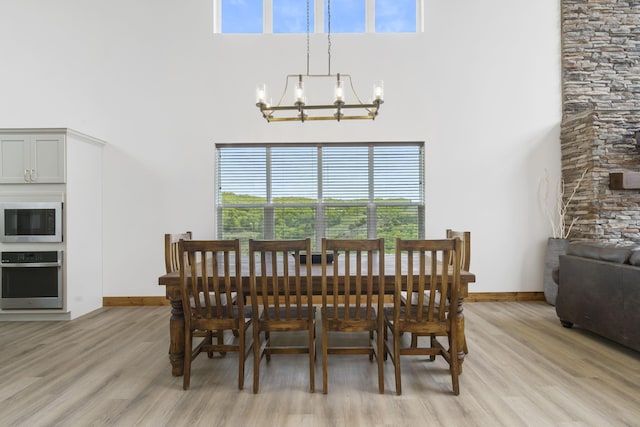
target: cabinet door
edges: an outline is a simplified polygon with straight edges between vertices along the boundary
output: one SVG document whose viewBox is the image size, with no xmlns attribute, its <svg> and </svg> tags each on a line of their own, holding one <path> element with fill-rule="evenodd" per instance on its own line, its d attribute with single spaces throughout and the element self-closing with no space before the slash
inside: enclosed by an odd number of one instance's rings
<svg viewBox="0 0 640 427">
<path fill-rule="evenodd" d="M 65 183 L 65 140 L 64 135 L 56 134 L 44 134 L 42 135 L 35 135 L 32 137 L 31 152 L 31 158 L 30 181 L 36 183 Z"/>
<path fill-rule="evenodd" d="M 31 165 L 30 154 L 31 137 L 28 135 L 0 135 L 0 183 L 24 183 L 29 182 Z"/>
</svg>

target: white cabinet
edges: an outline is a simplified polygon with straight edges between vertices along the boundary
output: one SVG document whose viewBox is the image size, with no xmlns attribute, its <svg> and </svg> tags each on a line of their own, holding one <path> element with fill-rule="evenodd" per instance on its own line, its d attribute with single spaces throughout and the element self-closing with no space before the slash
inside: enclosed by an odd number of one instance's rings
<svg viewBox="0 0 640 427">
<path fill-rule="evenodd" d="M 5 184 L 30 183 L 65 183 L 65 166 L 66 133 L 56 133 L 2 133 L 0 135 L 0 183 Z"/>
<path fill-rule="evenodd" d="M 102 204 L 103 156 L 104 141 L 67 128 L 37 129 L 0 129 L 0 202 L 19 201 L 50 201 L 63 202 L 63 241 L 47 243 L 14 243 L 0 242 L 0 251 L 63 251 L 63 309 L 0 310 L 0 322 L 7 320 L 70 320 L 102 307 L 102 251 L 103 233 L 102 218 L 103 208 Z M 25 169 L 36 169 L 34 173 L 29 172 L 25 174 Z"/>
</svg>

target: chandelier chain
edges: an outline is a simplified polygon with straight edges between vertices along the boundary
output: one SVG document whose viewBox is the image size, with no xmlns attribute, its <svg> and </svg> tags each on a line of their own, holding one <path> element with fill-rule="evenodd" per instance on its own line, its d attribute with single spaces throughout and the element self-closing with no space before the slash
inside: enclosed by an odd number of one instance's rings
<svg viewBox="0 0 640 427">
<path fill-rule="evenodd" d="M 307 53 L 306 72 L 307 76 L 309 75 L 310 59 L 310 0 L 307 0 L 307 4 L 306 17 L 307 22 L 305 23 L 307 24 L 306 31 L 306 43 Z"/>
<path fill-rule="evenodd" d="M 328 29 L 328 75 L 331 75 L 331 0 L 327 0 L 327 7 Z"/>
</svg>

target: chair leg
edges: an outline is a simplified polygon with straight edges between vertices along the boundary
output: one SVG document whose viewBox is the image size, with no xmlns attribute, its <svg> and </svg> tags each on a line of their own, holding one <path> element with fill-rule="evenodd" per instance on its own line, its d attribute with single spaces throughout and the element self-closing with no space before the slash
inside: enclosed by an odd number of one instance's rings
<svg viewBox="0 0 640 427">
<path fill-rule="evenodd" d="M 224 330 L 218 330 L 217 332 L 216 330 L 217 344 L 221 346 L 224 344 Z M 223 358 L 226 354 L 226 352 L 220 352 L 221 356 L 223 356 Z"/>
<path fill-rule="evenodd" d="M 239 335 L 238 352 L 238 361 L 239 365 L 238 370 L 238 386 L 239 390 L 242 390 L 244 385 L 245 357 L 245 333 L 246 329 L 244 325 L 241 325 L 241 329 L 237 330 Z M 240 322 L 244 323 L 244 319 L 240 318 Z"/>
<path fill-rule="evenodd" d="M 383 338 L 384 332 L 379 327 L 377 334 L 377 352 L 376 357 L 378 365 L 378 377 L 379 393 L 383 394 L 384 392 L 384 342 Z"/>
<path fill-rule="evenodd" d="M 383 337 L 384 343 L 384 355 L 383 357 L 385 361 L 388 359 L 388 353 L 387 349 L 388 343 L 388 326 L 387 321 L 385 318 L 384 325 L 384 329 L 383 333 L 384 339 Z"/>
<path fill-rule="evenodd" d="M 188 390 L 190 386 L 191 360 L 192 361 L 192 331 L 185 331 L 185 344 L 183 368 L 183 390 Z"/>
<path fill-rule="evenodd" d="M 322 357 L 323 379 L 323 393 L 326 394 L 328 393 L 328 376 L 327 372 L 328 364 L 328 336 L 325 323 L 323 324 L 322 331 Z"/>
<path fill-rule="evenodd" d="M 207 329 L 205 338 L 204 340 L 207 345 L 212 345 L 212 338 L 213 334 L 212 331 L 208 330 Z M 209 351 L 207 352 L 208 358 L 213 358 L 213 351 Z"/>
<path fill-rule="evenodd" d="M 453 341 L 457 339 L 455 335 L 450 332 L 449 335 L 450 342 L 449 344 L 450 370 L 452 378 L 452 387 L 454 395 L 459 395 L 459 362 L 457 354 L 457 344 Z"/>
<path fill-rule="evenodd" d="M 436 341 L 437 339 L 435 335 L 436 334 L 431 334 L 430 337 L 430 344 L 431 348 L 435 348 L 437 345 Z M 430 361 L 435 361 L 436 357 L 435 355 L 430 355 Z"/>
<path fill-rule="evenodd" d="M 417 348 L 418 336 L 418 334 L 416 333 L 411 333 L 411 348 Z"/>
<path fill-rule="evenodd" d="M 266 358 L 267 362 L 270 362 L 271 361 L 271 357 L 270 346 L 271 346 L 270 341 L 270 333 L 269 331 L 265 331 L 265 338 L 266 344 L 265 348 L 266 352 Z"/>
<path fill-rule="evenodd" d="M 394 326 L 393 335 L 394 355 L 393 359 L 395 376 L 396 390 L 397 395 L 401 395 L 402 390 L 401 387 L 401 381 L 400 358 L 400 331 L 394 323 L 393 328 Z"/>
<path fill-rule="evenodd" d="M 253 393 L 258 393 L 259 389 L 259 378 L 260 354 L 260 350 L 261 348 L 259 335 L 259 328 L 256 323 L 257 323 L 254 318 L 253 327 L 253 348 L 254 352 L 253 359 Z"/>
<path fill-rule="evenodd" d="M 309 332 L 309 338 L 308 336 L 309 341 L 308 346 L 309 344 L 309 359 L 310 381 L 310 392 L 313 393 L 315 392 L 315 323 L 310 321 L 309 329 L 308 334 Z"/>
<path fill-rule="evenodd" d="M 374 331 L 369 331 L 369 338 L 370 346 L 373 347 L 374 337 Z M 373 360 L 374 353 L 375 352 L 371 351 L 369 353 L 369 361 L 372 362 Z"/>
</svg>

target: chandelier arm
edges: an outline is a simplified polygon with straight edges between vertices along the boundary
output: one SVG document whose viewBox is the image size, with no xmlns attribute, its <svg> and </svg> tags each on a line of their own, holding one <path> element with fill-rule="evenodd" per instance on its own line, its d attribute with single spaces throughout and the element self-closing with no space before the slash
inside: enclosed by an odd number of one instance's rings
<svg viewBox="0 0 640 427">
<path fill-rule="evenodd" d="M 342 74 L 348 78 L 350 87 L 351 87 L 352 92 L 355 96 L 360 105 L 367 110 L 370 114 L 374 113 L 374 112 L 363 103 L 356 92 L 352 82 L 351 76 L 348 74 Z M 375 112 L 376 115 L 377 113 L 377 109 L 376 107 Z"/>
<path fill-rule="evenodd" d="M 301 108 L 305 110 L 333 110 L 337 109 L 336 104 L 325 104 L 321 105 L 306 105 L 300 106 L 296 105 L 286 106 L 277 106 L 265 107 L 265 109 L 272 111 L 297 111 L 299 112 Z M 348 109 L 364 109 L 370 111 L 369 109 L 376 109 L 378 104 L 341 104 L 339 108 L 343 110 Z"/>
<path fill-rule="evenodd" d="M 288 85 L 289 78 L 293 76 L 294 75 L 287 75 L 285 79 L 285 86 L 280 98 L 276 106 L 280 107 L 280 106 L 285 95 L 287 93 Z"/>
<path fill-rule="evenodd" d="M 333 116 L 309 116 L 302 119 L 299 117 L 270 117 L 266 120 L 269 122 L 286 122 L 295 121 L 299 122 L 310 121 L 334 121 L 337 119 Z M 370 115 L 364 116 L 346 116 L 342 115 L 340 120 L 375 120 L 375 117 Z"/>
</svg>

